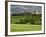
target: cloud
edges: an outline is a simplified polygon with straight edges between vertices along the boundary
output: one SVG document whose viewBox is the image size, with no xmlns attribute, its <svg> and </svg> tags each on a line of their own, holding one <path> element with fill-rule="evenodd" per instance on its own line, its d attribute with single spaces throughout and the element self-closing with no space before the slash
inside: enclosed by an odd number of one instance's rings
<svg viewBox="0 0 46 37">
<path fill-rule="evenodd" d="M 18 7 L 24 9 L 25 10 L 26 9 L 30 9 L 30 7 L 20 6 L 15 6 L 16 9 Z"/>
<path fill-rule="evenodd" d="M 41 6 L 28 6 L 22 5 L 24 6 L 20 5 L 22 6 L 18 5 L 13 5 L 15 6 L 12 5 L 11 7 L 12 11 L 11 9 L 12 12 L 16 11 L 16 13 L 19 12 L 23 12 L 24 10 L 27 11 L 32 12 L 30 11 L 36 10 L 40 10 L 41 12 Z"/>
</svg>

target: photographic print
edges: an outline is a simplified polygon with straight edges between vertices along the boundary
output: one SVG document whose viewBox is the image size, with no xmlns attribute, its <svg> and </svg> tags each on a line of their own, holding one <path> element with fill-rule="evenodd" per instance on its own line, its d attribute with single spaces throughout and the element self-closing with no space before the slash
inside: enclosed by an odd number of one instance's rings
<svg viewBox="0 0 46 37">
<path fill-rule="evenodd" d="M 18 2 L 8 2 L 8 6 L 7 4 L 8 8 L 8 15 L 7 13 L 8 17 L 8 26 L 7 24 L 8 28 L 8 35 L 13 35 L 26 34 L 31 34 L 44 33 L 44 4 L 37 3 L 39 4 L 35 3 L 30 3 Z"/>
<path fill-rule="evenodd" d="M 41 16 L 42 18 L 41 14 L 42 16 L 42 10 L 41 12 L 42 8 L 41 6 L 30 6 L 26 5 L 28 6 L 24 5 L 11 5 L 11 32 L 15 32 L 24 31 L 38 31 L 42 29 L 42 21 Z"/>
</svg>

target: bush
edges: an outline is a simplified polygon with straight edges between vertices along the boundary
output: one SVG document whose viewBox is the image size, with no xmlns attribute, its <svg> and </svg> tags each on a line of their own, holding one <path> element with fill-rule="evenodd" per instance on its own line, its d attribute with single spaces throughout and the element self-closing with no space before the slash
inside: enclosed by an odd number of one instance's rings
<svg viewBox="0 0 46 37">
<path fill-rule="evenodd" d="M 29 16 L 22 16 L 22 17 L 19 16 L 17 17 L 17 16 L 15 17 L 15 16 L 12 16 L 11 22 L 12 24 L 27 24 L 28 23 L 36 25 L 35 24 L 39 24 L 39 25 L 41 24 L 40 20 L 41 20 L 41 17 L 40 16 L 32 16 L 32 15 L 29 15 Z M 16 19 L 17 19 L 17 21 L 19 21 L 19 22 L 16 22 Z M 21 18 L 20 20 L 19 18 Z M 23 17 L 24 19 L 22 19 Z M 25 17 L 25 18 L 24 17 Z M 39 22 L 38 22 L 39 21 Z"/>
</svg>

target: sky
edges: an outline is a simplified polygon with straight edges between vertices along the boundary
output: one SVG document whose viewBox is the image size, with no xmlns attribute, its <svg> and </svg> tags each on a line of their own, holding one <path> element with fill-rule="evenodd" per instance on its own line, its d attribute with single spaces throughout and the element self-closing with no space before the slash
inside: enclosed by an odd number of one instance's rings
<svg viewBox="0 0 46 37">
<path fill-rule="evenodd" d="M 24 11 L 29 12 L 30 12 L 34 10 L 41 11 L 42 9 L 42 7 L 40 6 L 34 6 L 30 5 L 32 6 L 24 5 L 11 5 L 11 12 L 14 13 L 12 12 L 19 13 L 23 13 Z"/>
</svg>

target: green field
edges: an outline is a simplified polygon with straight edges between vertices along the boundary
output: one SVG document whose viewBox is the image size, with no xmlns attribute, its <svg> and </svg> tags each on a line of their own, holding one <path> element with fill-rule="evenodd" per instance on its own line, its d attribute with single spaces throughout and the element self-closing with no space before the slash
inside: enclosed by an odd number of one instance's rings
<svg viewBox="0 0 46 37">
<path fill-rule="evenodd" d="M 37 31 L 41 30 L 42 26 L 41 21 L 41 14 L 40 16 L 38 15 L 33 15 L 33 16 L 30 14 L 24 14 L 22 15 L 21 14 L 17 15 L 11 16 L 11 32 L 17 32 L 30 31 Z"/>
<path fill-rule="evenodd" d="M 37 31 L 41 30 L 41 25 L 34 25 L 22 24 L 11 24 L 11 32 L 17 32 L 28 31 Z"/>
</svg>

